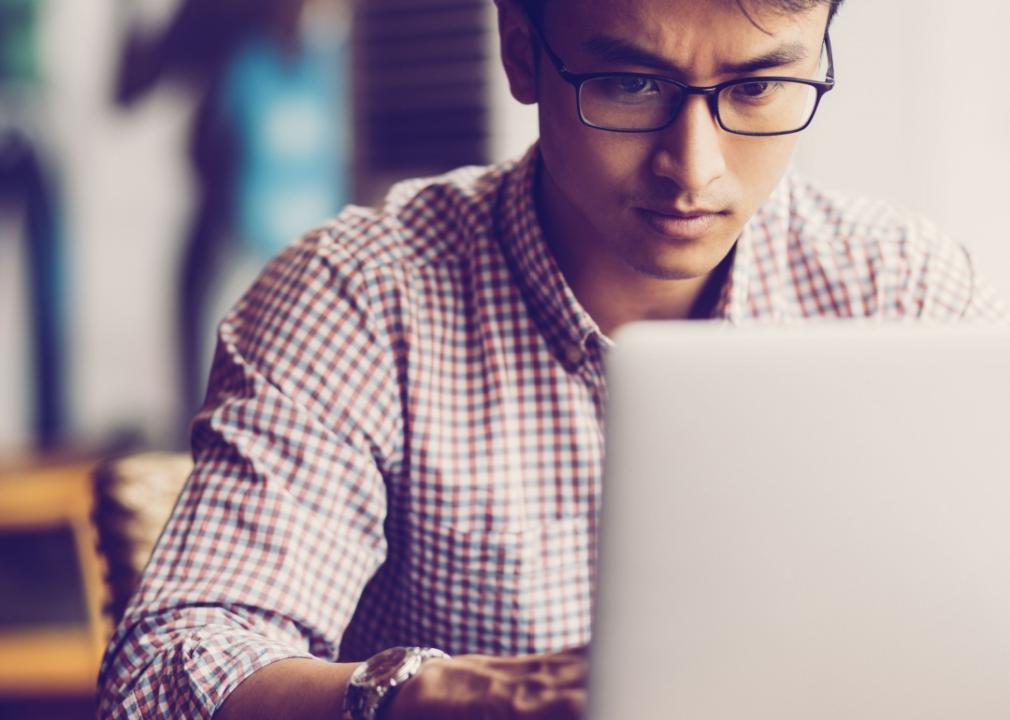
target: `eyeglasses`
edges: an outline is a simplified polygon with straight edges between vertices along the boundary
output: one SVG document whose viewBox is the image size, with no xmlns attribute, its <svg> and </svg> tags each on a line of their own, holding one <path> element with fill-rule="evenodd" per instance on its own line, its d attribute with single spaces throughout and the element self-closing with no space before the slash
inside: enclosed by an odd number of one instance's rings
<svg viewBox="0 0 1010 720">
<path fill-rule="evenodd" d="M 835 82 L 832 50 L 829 35 L 825 32 L 824 43 L 828 64 L 825 81 L 820 81 L 778 76 L 756 76 L 735 79 L 712 86 L 692 86 L 674 79 L 657 75 L 625 72 L 577 74 L 570 72 L 548 43 L 536 22 L 530 19 L 530 25 L 562 79 L 574 86 L 578 113 L 583 125 L 607 131 L 633 133 L 658 131 L 673 124 L 689 95 L 701 95 L 707 98 L 712 113 L 721 128 L 730 133 L 749 136 L 771 136 L 797 133 L 809 126 L 824 94 L 834 88 Z"/>
</svg>

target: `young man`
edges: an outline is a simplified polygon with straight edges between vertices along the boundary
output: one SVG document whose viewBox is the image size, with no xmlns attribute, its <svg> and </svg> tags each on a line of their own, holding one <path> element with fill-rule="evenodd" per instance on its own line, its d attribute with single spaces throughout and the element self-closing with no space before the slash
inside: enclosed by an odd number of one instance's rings
<svg viewBox="0 0 1010 720">
<path fill-rule="evenodd" d="M 222 324 L 208 401 L 193 429 L 196 466 L 103 665 L 101 713 L 105 717 L 366 718 L 576 717 L 583 706 L 603 448 L 603 354 L 616 328 L 642 318 L 802 319 L 816 316 L 938 319 L 1001 318 L 1005 312 L 977 279 L 965 252 L 919 220 L 819 192 L 786 172 L 798 132 L 810 121 L 833 76 L 827 25 L 836 5 L 824 0 L 614 0 L 498 0 L 503 60 L 516 99 L 540 104 L 541 142 L 518 162 L 400 184 L 378 210 L 353 208 L 280 255 Z"/>
</svg>

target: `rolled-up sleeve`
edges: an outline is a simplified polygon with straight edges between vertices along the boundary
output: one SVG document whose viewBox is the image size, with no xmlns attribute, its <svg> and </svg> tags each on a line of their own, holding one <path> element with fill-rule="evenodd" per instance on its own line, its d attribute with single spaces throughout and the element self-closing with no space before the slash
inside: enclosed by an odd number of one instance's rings
<svg viewBox="0 0 1010 720">
<path fill-rule="evenodd" d="M 100 718 L 209 718 L 243 679 L 274 661 L 295 657 L 337 658 L 340 640 L 366 584 L 385 559 L 386 467 L 395 461 L 402 430 L 393 342 L 369 309 L 367 280 L 339 257 L 339 250 L 321 234 L 292 247 L 270 265 L 221 325 L 208 398 L 192 429 L 195 468 L 161 536 L 136 593 L 106 652 L 99 679 Z"/>
</svg>

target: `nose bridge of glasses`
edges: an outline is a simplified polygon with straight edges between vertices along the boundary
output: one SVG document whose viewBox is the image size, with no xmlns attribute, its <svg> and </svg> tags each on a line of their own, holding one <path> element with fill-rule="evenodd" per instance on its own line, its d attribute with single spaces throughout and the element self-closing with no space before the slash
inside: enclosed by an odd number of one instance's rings
<svg viewBox="0 0 1010 720">
<path fill-rule="evenodd" d="M 672 111 L 671 123 L 675 122 L 683 113 L 692 96 L 698 96 L 698 101 L 706 104 L 711 116 L 712 120 L 721 125 L 719 118 L 718 99 L 720 88 L 716 86 L 693 86 L 682 83 L 676 83 L 679 90 L 679 98 Z"/>
<path fill-rule="evenodd" d="M 697 96 L 695 101 L 706 105 L 707 119 L 717 133 L 722 125 L 719 116 L 717 105 L 717 93 L 716 89 L 709 87 L 690 86 L 682 83 L 675 83 L 678 90 L 675 101 L 670 105 L 668 118 L 664 125 L 656 129 L 662 131 L 672 131 L 676 134 L 686 132 L 693 136 L 701 129 L 696 118 L 689 116 L 691 111 L 689 106 L 693 96 Z"/>
</svg>

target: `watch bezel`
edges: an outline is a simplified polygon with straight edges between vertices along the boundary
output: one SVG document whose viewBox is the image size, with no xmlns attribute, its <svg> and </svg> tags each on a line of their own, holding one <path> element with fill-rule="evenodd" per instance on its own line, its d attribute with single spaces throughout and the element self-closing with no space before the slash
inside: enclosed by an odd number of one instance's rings
<svg viewBox="0 0 1010 720">
<path fill-rule="evenodd" d="M 406 647 L 395 647 L 383 651 L 368 659 L 357 668 L 350 680 L 358 685 L 402 682 L 403 676 L 409 677 L 415 666 L 419 661 L 417 653 L 412 652 L 412 648 Z"/>
<path fill-rule="evenodd" d="M 344 720 L 378 720 L 385 705 L 389 702 L 403 684 L 418 673 L 424 663 L 431 659 L 448 658 L 447 654 L 437 649 L 405 646 L 389 648 L 378 653 L 362 663 L 355 669 L 349 680 L 346 691 L 343 716 Z"/>
</svg>

